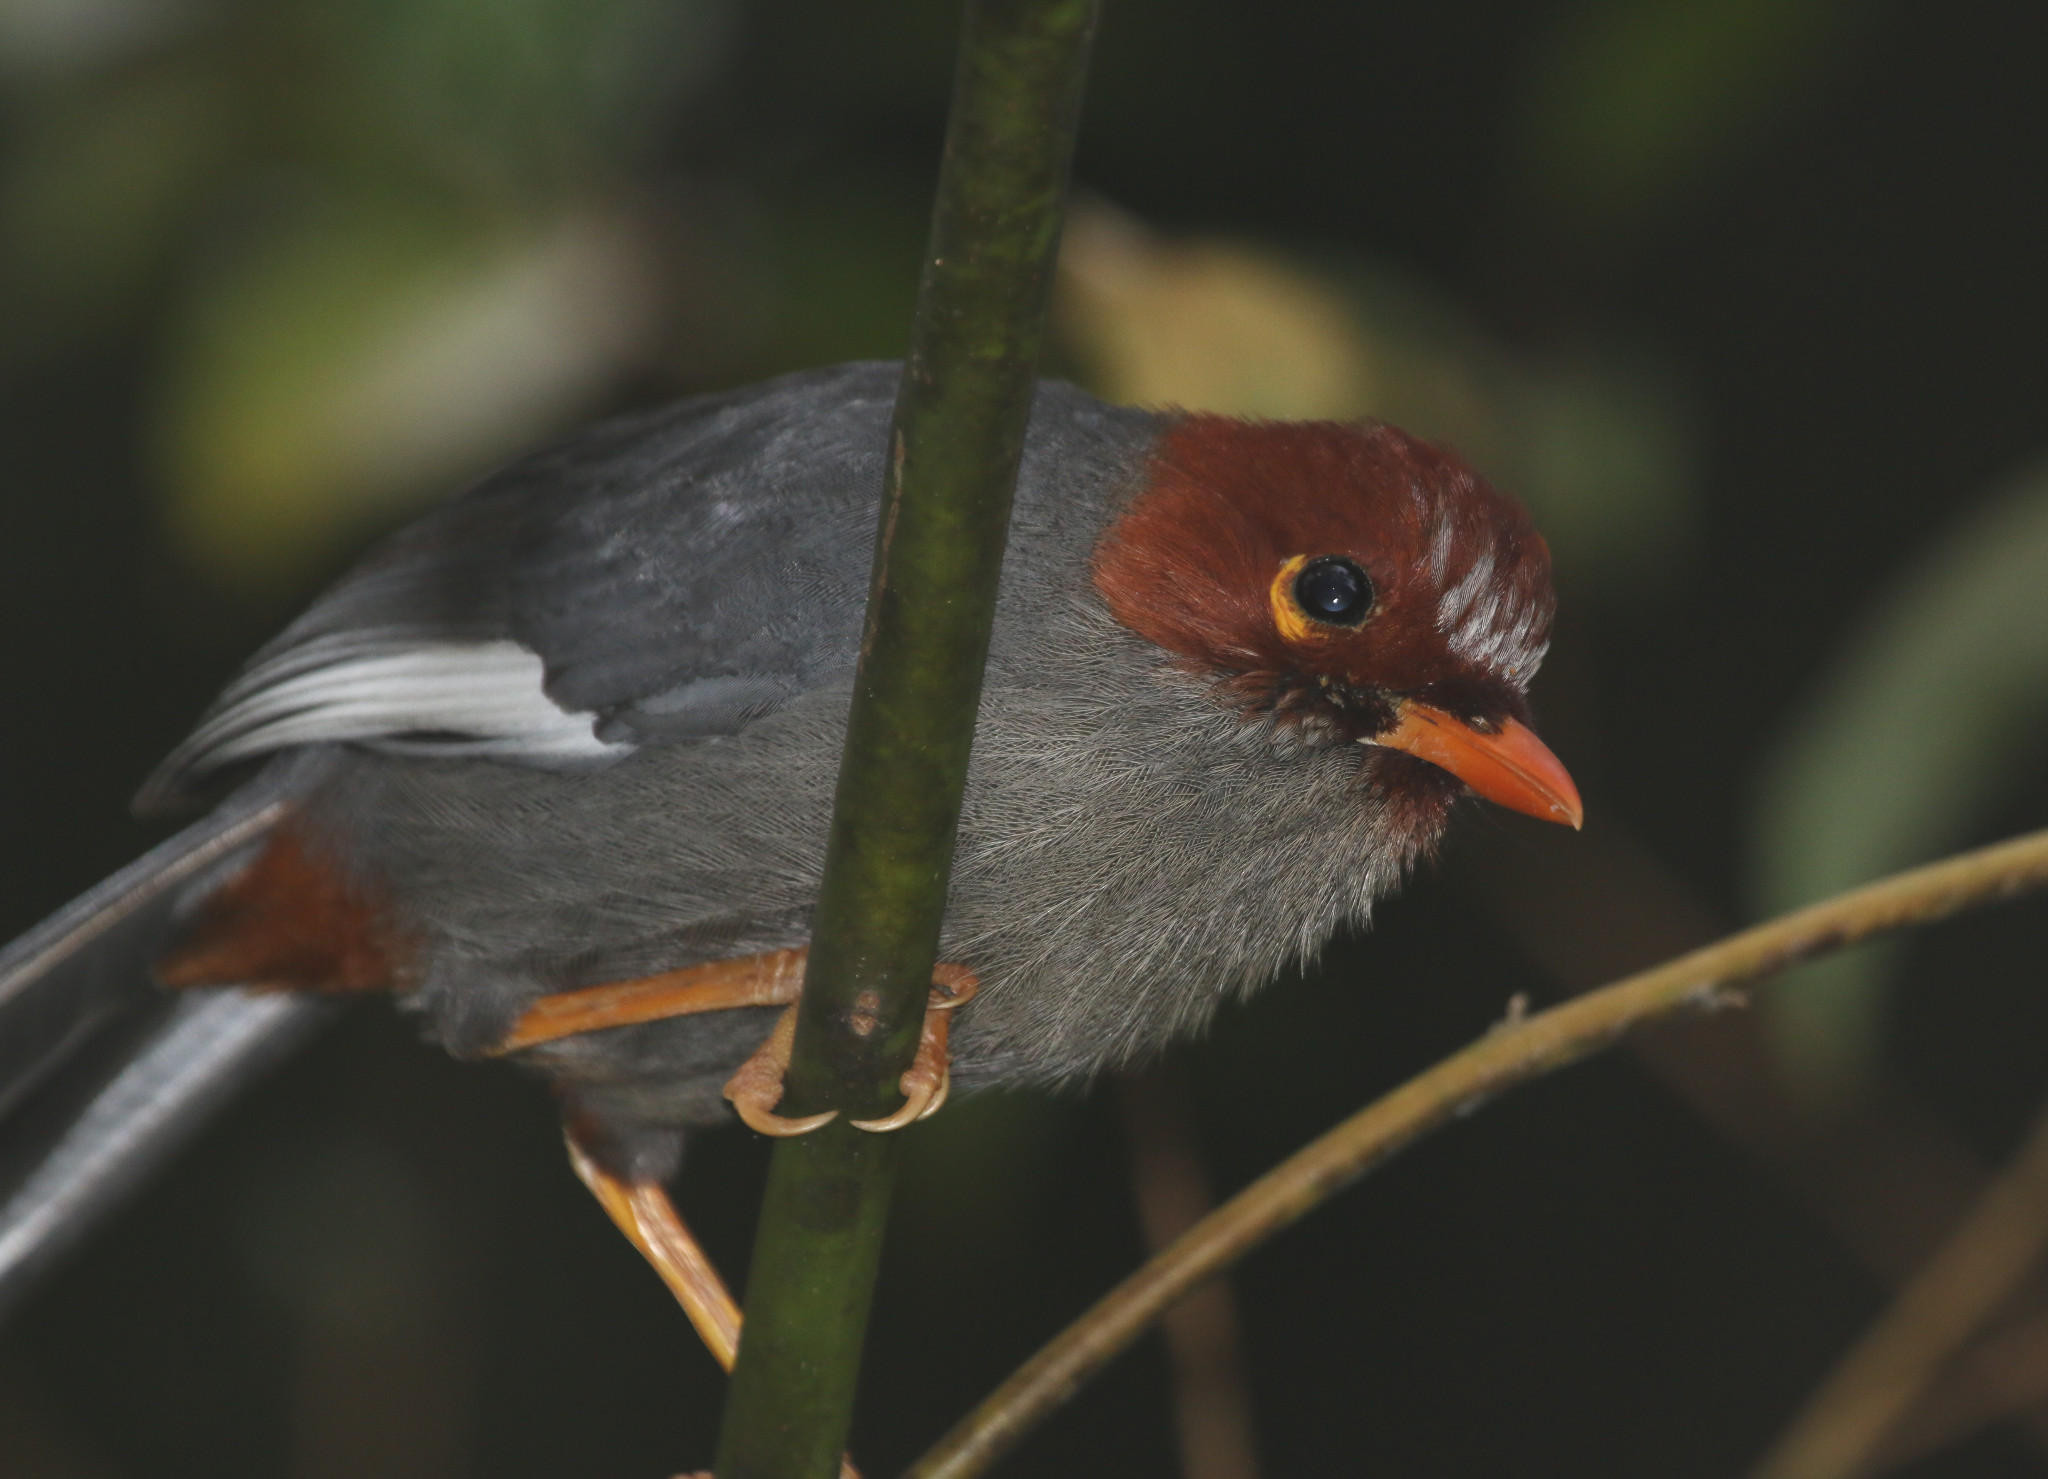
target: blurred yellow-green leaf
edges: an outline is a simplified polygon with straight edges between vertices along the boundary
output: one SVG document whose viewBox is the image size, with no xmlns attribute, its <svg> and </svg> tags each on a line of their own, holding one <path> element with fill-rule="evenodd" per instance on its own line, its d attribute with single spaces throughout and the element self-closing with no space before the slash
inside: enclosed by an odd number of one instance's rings
<svg viewBox="0 0 2048 1479">
<path fill-rule="evenodd" d="M 1338 418 L 1363 414 L 1375 401 L 1382 372 L 1342 293 L 1270 253 L 1222 241 L 1167 242 L 1117 211 L 1098 205 L 1073 211 L 1065 231 L 1057 309 L 1062 330 L 1100 393 L 1115 401 L 1270 417 Z"/>
<path fill-rule="evenodd" d="M 1279 418 L 1378 417 L 1453 446 L 1532 506 L 1568 579 L 1638 576 L 1663 568 L 1690 530 L 1692 453 L 1682 399 L 1655 366 L 1620 351 L 1583 348 L 1544 357 L 1517 355 L 1489 338 L 1440 296 L 1399 275 L 1356 266 L 1320 267 L 1260 245 L 1236 241 L 1169 239 L 1099 202 L 1077 207 L 1068 225 L 1055 304 L 1057 329 L 1092 389 L 1115 401 Z"/>
<path fill-rule="evenodd" d="M 1755 875 L 1760 909 L 1778 912 L 1960 846 L 1999 795 L 2040 764 L 2043 703 L 2048 701 L 2048 465 L 2019 478 L 1971 513 L 1882 601 L 1778 747 L 1761 788 L 1755 830 Z M 1852 1091 L 1874 1071 L 1882 1026 L 1886 949 L 1867 949 L 1804 968 L 1768 997 L 1769 1020 L 1783 1062 L 1795 1080 L 1822 1096 Z"/>
<path fill-rule="evenodd" d="M 195 292 L 161 378 L 157 441 L 175 536 L 195 562 L 224 582 L 254 589 L 288 581 L 319 562 L 331 547 L 413 500 L 445 490 L 596 403 L 622 370 L 646 351 L 659 325 L 654 272 L 630 218 L 595 208 L 569 212 L 548 223 L 484 225 L 406 203 L 352 201 L 302 205 L 248 243 Z"/>
</svg>

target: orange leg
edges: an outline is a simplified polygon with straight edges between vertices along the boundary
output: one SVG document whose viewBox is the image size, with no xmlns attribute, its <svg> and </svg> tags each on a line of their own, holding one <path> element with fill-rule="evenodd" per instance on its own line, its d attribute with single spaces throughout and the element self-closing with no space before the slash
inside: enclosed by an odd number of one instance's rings
<svg viewBox="0 0 2048 1479">
<path fill-rule="evenodd" d="M 630 1183 L 613 1176 L 597 1165 L 571 1133 L 565 1135 L 571 1166 L 618 1227 L 654 1269 L 678 1301 L 711 1355 L 728 1374 L 735 1364 L 742 1322 L 741 1312 L 714 1266 L 680 1217 L 660 1183 Z M 840 1479 L 861 1479 L 850 1459 L 842 1458 Z"/>
<path fill-rule="evenodd" d="M 742 1313 L 716 1270 L 677 1213 L 664 1188 L 657 1182 L 625 1182 L 600 1168 L 571 1134 L 565 1137 L 572 1168 L 631 1243 L 652 1266 L 681 1305 L 709 1352 L 728 1373 L 736 1358 Z"/>
<path fill-rule="evenodd" d="M 499 1056 L 579 1033 L 710 1011 L 778 1004 L 786 1008 L 770 1035 L 724 1087 L 741 1120 L 762 1134 L 783 1137 L 807 1133 L 834 1119 L 836 1111 L 793 1118 L 775 1114 L 793 1042 L 806 950 L 799 948 L 709 963 L 645 978 L 554 994 L 535 1001 L 491 1053 Z M 973 998 L 978 982 L 972 969 L 942 963 L 935 968 L 916 1058 L 898 1081 L 906 1103 L 885 1118 L 854 1122 L 861 1130 L 893 1131 L 935 1112 L 945 1101 L 950 1085 L 948 1042 L 949 1012 Z"/>
<path fill-rule="evenodd" d="M 712 962 L 644 978 L 544 996 L 525 1011 L 503 1041 L 490 1050 L 495 1057 L 570 1035 L 698 1013 L 744 1007 L 789 1005 L 800 997 L 806 950 L 799 948 Z"/>
</svg>

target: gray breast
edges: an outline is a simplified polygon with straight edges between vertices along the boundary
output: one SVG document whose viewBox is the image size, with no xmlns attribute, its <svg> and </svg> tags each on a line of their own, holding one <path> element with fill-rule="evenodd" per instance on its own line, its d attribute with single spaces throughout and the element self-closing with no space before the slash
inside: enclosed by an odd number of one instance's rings
<svg viewBox="0 0 2048 1479">
<path fill-rule="evenodd" d="M 1201 1025 L 1223 1000 L 1256 987 L 1309 953 L 1395 881 L 1379 805 L 1358 783 L 1361 750 L 1286 751 L 1212 702 L 1197 682 L 1080 602 L 1046 623 L 1063 656 L 1055 667 L 1007 656 L 991 672 L 970 780 L 941 954 L 981 973 L 982 992 L 955 1029 L 956 1076 L 962 1085 L 1060 1081 L 1129 1060 Z M 843 688 L 809 693 L 731 739 L 650 748 L 605 771 L 553 776 L 475 761 L 413 762 L 362 754 L 339 766 L 318 800 L 362 867 L 388 881 L 422 950 L 418 1000 L 452 1050 L 471 1053 L 494 1041 L 536 995 L 804 943 L 817 888 L 846 700 Z M 576 1077 L 645 1076 L 644 1095 L 675 1107 L 715 1105 L 715 1088 L 766 1030 L 681 1019 L 547 1054 L 553 1071 Z"/>
<path fill-rule="evenodd" d="M 1224 1001 L 1265 984 L 1289 964 L 1311 957 L 1340 924 L 1366 921 L 1373 899 L 1396 883 L 1410 859 L 1361 773 L 1376 757 L 1354 745 L 1318 750 L 1274 746 L 1272 734 L 1217 706 L 1201 683 L 1093 612 L 1076 610 L 1065 625 L 1066 681 L 1012 674 L 988 695 L 966 807 L 942 953 L 983 971 L 983 991 L 956 1033 L 956 1072 L 961 1084 L 1059 1081 L 1131 1061 L 1203 1026 Z"/>
</svg>

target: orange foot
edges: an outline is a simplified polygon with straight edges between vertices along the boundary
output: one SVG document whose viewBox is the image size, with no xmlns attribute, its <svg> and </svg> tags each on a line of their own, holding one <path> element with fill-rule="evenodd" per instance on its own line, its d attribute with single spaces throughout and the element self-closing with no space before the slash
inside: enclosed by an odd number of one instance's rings
<svg viewBox="0 0 2048 1479">
<path fill-rule="evenodd" d="M 975 973 L 964 967 L 941 964 L 935 968 L 916 1057 L 897 1083 L 906 1103 L 884 1119 L 852 1121 L 857 1128 L 874 1132 L 897 1130 L 936 1111 L 944 1102 L 950 1086 L 949 1023 L 951 1011 L 971 999 L 979 986 Z M 783 1094 L 783 1081 L 793 1044 L 797 1007 L 788 1006 L 767 1040 L 725 1086 L 724 1093 L 743 1121 L 760 1133 L 783 1138 L 808 1133 L 835 1118 L 836 1110 L 792 1119 L 773 1113 Z"/>
<path fill-rule="evenodd" d="M 503 1055 L 581 1033 L 705 1012 L 772 1005 L 786 1008 L 766 1040 L 726 1084 L 724 1093 L 744 1122 L 762 1134 L 783 1137 L 808 1133 L 835 1118 L 836 1110 L 797 1118 L 773 1113 L 783 1094 L 782 1080 L 790 1058 L 807 949 L 796 948 L 700 965 L 658 975 L 549 995 L 531 1005 L 490 1053 Z M 885 1118 L 853 1122 L 858 1128 L 876 1132 L 896 1130 L 936 1111 L 945 1101 L 950 1086 L 949 1013 L 972 998 L 979 984 L 975 973 L 962 965 L 936 965 L 916 1057 L 898 1081 L 906 1103 Z"/>
</svg>

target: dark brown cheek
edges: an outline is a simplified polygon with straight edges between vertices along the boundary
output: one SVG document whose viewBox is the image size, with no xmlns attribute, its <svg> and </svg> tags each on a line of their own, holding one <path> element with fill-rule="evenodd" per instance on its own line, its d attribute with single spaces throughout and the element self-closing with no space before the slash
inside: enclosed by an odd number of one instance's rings
<svg viewBox="0 0 2048 1479">
<path fill-rule="evenodd" d="M 1399 852 L 1404 866 L 1432 854 L 1443 833 L 1454 806 L 1464 792 L 1463 783 L 1439 767 L 1402 752 L 1376 747 L 1367 751 L 1361 782 L 1382 803 L 1389 841 Z"/>
<path fill-rule="evenodd" d="M 340 993 L 396 989 L 402 952 L 385 912 L 285 824 L 248 869 L 210 896 L 182 935 L 156 964 L 158 981 L 170 988 L 240 985 L 255 988 Z"/>
</svg>

